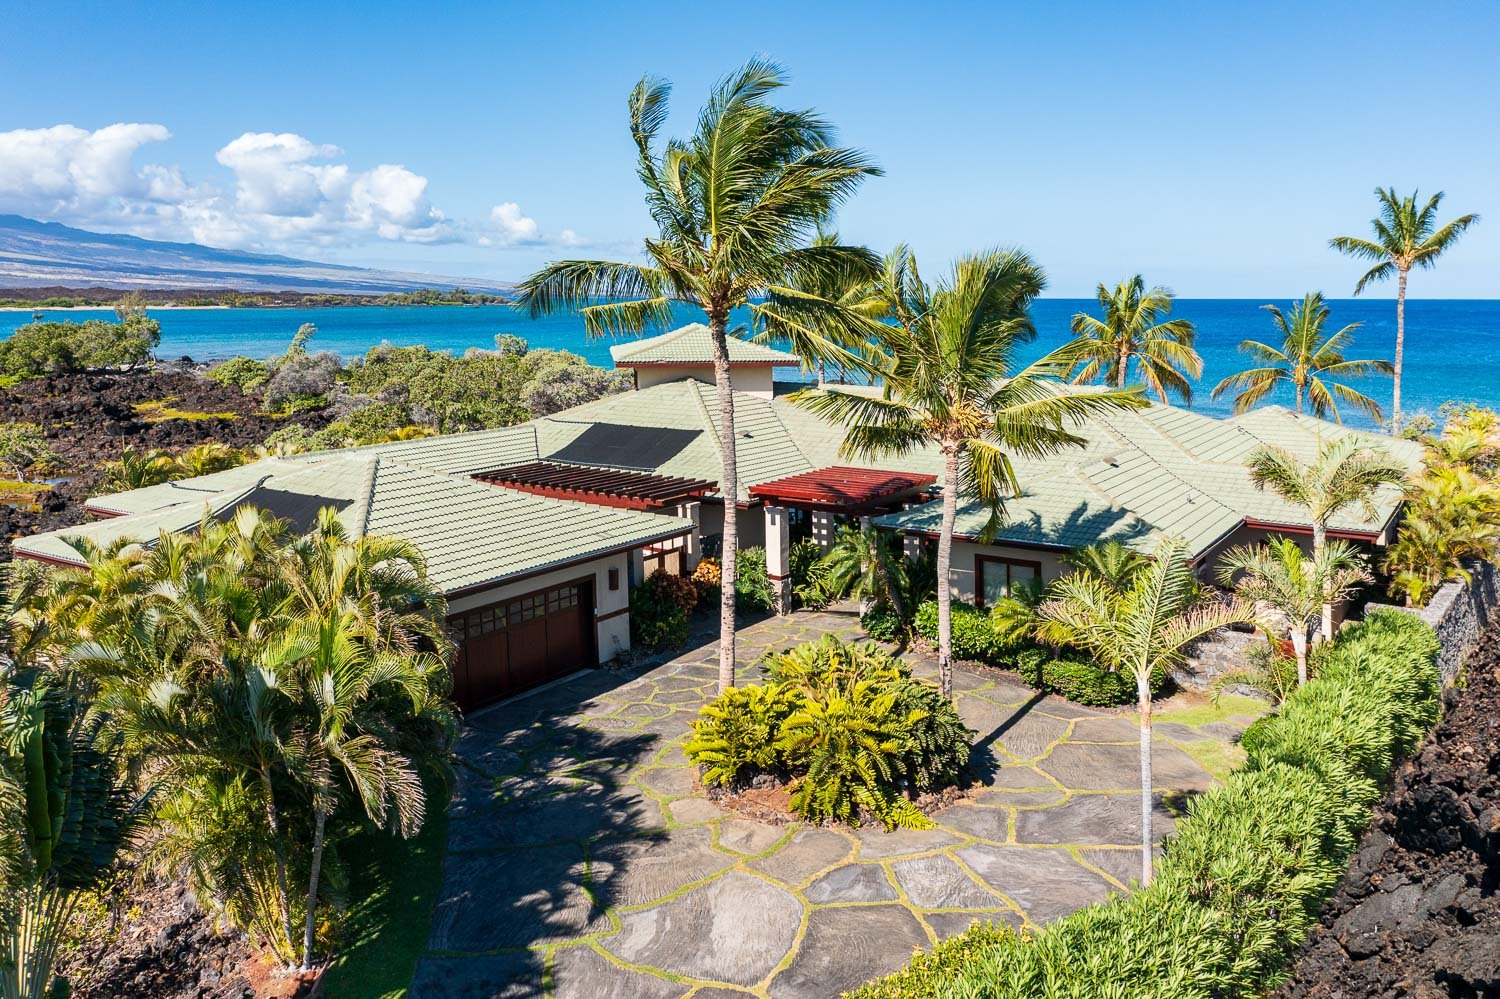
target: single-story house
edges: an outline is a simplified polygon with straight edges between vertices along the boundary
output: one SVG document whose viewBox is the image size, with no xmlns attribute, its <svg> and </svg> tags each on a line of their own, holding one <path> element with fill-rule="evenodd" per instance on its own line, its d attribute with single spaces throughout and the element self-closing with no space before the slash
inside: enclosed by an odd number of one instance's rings
<svg viewBox="0 0 1500 999">
<path fill-rule="evenodd" d="M 736 504 L 741 547 L 765 546 L 768 568 L 784 600 L 791 538 L 805 534 L 826 547 L 838 522 L 868 519 L 918 542 L 937 531 L 943 461 L 934 449 L 874 462 L 849 461 L 838 454 L 845 430 L 790 403 L 771 372 L 803 363 L 793 354 L 738 340 L 731 342 L 740 487 L 732 497 L 720 491 L 719 421 L 708 329 L 695 325 L 613 348 L 617 365 L 635 369 L 638 388 L 511 427 L 257 461 L 239 468 L 89 500 L 90 523 L 14 541 L 15 554 L 59 565 L 83 564 L 68 538 L 82 535 L 102 544 L 126 536 L 148 544 L 163 531 L 180 531 L 249 503 L 304 525 L 321 506 L 335 506 L 351 532 L 402 536 L 424 551 L 433 580 L 446 592 L 460 653 L 455 666 L 458 700 L 467 707 L 484 704 L 578 668 L 606 661 L 629 647 L 629 589 L 656 568 L 688 573 L 721 539 L 725 503 Z M 1308 533 L 1301 511 L 1252 486 L 1244 462 L 1255 446 L 1276 443 L 1311 458 L 1321 439 L 1355 432 L 1273 406 L 1223 421 L 1175 407 L 1157 406 L 1092 419 L 1076 430 L 1086 445 L 1043 460 L 1015 462 L 1024 493 L 1007 501 L 1005 524 L 990 544 L 977 541 L 986 514 L 971 503 L 961 506 L 951 585 L 958 596 L 983 604 L 1018 579 L 1050 579 L 1062 572 L 1060 556 L 1073 547 L 1112 537 L 1147 553 L 1163 535 L 1184 536 L 1206 574 L 1224 547 L 1279 532 Z M 1382 490 L 1372 521 L 1347 513 L 1334 523 L 1334 534 L 1379 544 L 1389 541 L 1401 494 Z M 1421 449 L 1411 442 L 1369 437 L 1415 465 Z"/>
</svg>

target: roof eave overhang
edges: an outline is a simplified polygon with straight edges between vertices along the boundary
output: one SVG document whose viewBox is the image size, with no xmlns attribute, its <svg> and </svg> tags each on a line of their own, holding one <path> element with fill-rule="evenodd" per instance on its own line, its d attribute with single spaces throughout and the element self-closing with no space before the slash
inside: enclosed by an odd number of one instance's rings
<svg viewBox="0 0 1500 999">
<path fill-rule="evenodd" d="M 1313 534 L 1311 525 L 1287 523 L 1263 520 L 1258 518 L 1245 517 L 1242 525 L 1247 528 L 1293 534 Z M 1328 537 L 1345 540 L 1376 542 L 1385 531 L 1384 527 L 1378 531 L 1346 529 L 1329 527 L 1326 532 Z M 1386 526 L 1389 526 L 1389 518 Z"/>
<path fill-rule="evenodd" d="M 695 528 L 690 525 L 677 528 L 542 565 L 447 590 L 443 593 L 448 600 L 474 594 L 602 558 L 669 540 L 689 536 Z"/>
<path fill-rule="evenodd" d="M 665 366 L 678 367 L 711 367 L 716 363 L 712 360 L 643 360 L 621 359 L 614 362 L 616 367 L 623 368 Z M 727 365 L 731 367 L 800 367 L 802 362 L 794 360 L 730 360 Z"/>
</svg>

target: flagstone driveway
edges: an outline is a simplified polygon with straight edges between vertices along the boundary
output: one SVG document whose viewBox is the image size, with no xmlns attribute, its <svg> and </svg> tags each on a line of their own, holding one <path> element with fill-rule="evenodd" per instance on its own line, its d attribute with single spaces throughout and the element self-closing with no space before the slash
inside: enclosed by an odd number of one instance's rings
<svg viewBox="0 0 1500 999">
<path fill-rule="evenodd" d="M 556 997 L 560 999 L 706 999 L 731 996 L 829 997 L 902 966 L 912 953 L 982 920 L 1037 926 L 1125 887 L 1139 870 L 1137 729 L 1132 715 L 1079 707 L 999 674 L 959 669 L 955 682 L 960 713 L 979 733 L 975 758 L 986 776 L 975 796 L 936 814 L 937 829 L 923 831 L 775 826 L 729 815 L 704 796 L 681 749 L 689 724 L 715 687 L 717 646 L 713 641 L 653 669 L 597 671 L 473 717 L 460 740 L 461 783 L 452 811 L 444 876 L 427 948 L 412 988 L 413 997 Z M 1182 746 L 1236 735 L 1237 727 L 1220 722 L 1202 727 L 1161 724 L 1153 760 L 1159 787 L 1156 833 L 1173 827 L 1164 793 L 1203 790 L 1212 778 Z M 829 634 L 861 637 L 854 613 L 829 611 L 766 620 L 741 629 L 738 644 L 748 678 L 761 654 Z M 916 662 L 917 673 L 931 675 L 931 663 Z"/>
</svg>

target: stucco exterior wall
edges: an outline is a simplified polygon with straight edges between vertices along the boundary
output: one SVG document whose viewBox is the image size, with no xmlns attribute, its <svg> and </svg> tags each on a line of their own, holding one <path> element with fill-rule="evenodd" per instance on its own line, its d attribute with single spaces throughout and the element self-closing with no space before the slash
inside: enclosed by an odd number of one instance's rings
<svg viewBox="0 0 1500 999">
<path fill-rule="evenodd" d="M 763 547 L 765 542 L 765 519 L 763 507 L 757 506 L 738 510 L 737 522 L 738 548 L 743 549 L 753 547 Z M 705 537 L 723 535 L 723 506 L 721 502 L 713 501 L 704 501 L 701 510 L 701 534 Z"/>
<path fill-rule="evenodd" d="M 637 389 L 644 389 L 667 382 L 690 378 L 711 384 L 715 381 L 712 365 L 642 364 L 634 368 Z M 773 367 L 768 365 L 734 365 L 731 369 L 731 378 L 734 390 L 769 399 L 773 396 Z"/>
<path fill-rule="evenodd" d="M 976 590 L 976 563 L 978 555 L 1040 563 L 1043 583 L 1048 583 L 1062 575 L 1066 568 L 1061 561 L 1061 553 L 998 545 L 981 545 L 966 541 L 954 540 L 949 582 L 954 596 L 969 603 L 975 602 Z"/>
<path fill-rule="evenodd" d="M 456 598 L 449 602 L 449 613 L 459 613 L 507 599 L 592 576 L 594 583 L 594 611 L 599 663 L 606 662 L 630 648 L 628 577 L 629 553 L 616 553 L 587 562 L 566 567 Z M 618 589 L 610 590 L 608 578 L 610 568 L 618 571 Z"/>
</svg>

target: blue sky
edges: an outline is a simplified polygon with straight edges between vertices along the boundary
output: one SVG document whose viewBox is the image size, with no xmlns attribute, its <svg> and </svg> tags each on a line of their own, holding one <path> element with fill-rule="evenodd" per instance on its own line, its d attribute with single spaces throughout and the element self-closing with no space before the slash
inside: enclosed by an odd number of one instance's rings
<svg viewBox="0 0 1500 999">
<path fill-rule="evenodd" d="M 1416 277 L 1412 293 L 1427 297 L 1497 297 L 1500 284 L 1500 7 L 1489 4 L 969 4 L 487 4 L 342 4 L 12 3 L 0 69 L 8 83 L 0 109 L 0 208 L 95 228 L 274 250 L 350 263 L 512 279 L 557 256 L 629 256 L 647 229 L 624 114 L 625 94 L 643 71 L 669 77 L 677 87 L 673 131 L 686 130 L 711 81 L 755 53 L 778 59 L 794 77 L 785 102 L 817 107 L 885 168 L 842 212 L 840 231 L 881 250 L 904 239 L 932 269 L 956 253 L 993 244 L 1022 244 L 1049 270 L 1051 295 L 1074 296 L 1137 271 L 1187 297 L 1290 297 L 1315 287 L 1345 297 L 1360 271 L 1325 247 L 1329 235 L 1365 232 L 1377 183 L 1446 191 L 1448 215 L 1474 210 L 1488 216 L 1433 273 Z"/>
</svg>

